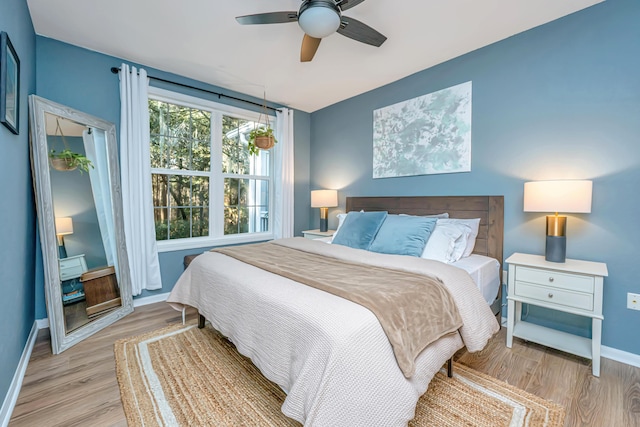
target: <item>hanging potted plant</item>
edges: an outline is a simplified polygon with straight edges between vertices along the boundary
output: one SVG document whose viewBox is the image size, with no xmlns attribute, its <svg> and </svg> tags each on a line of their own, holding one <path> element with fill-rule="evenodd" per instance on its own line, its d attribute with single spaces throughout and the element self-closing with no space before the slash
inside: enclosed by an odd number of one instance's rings
<svg viewBox="0 0 640 427">
<path fill-rule="evenodd" d="M 62 171 L 72 171 L 79 168 L 81 173 L 84 171 L 89 173 L 89 168 L 94 168 L 92 162 L 85 156 L 70 150 L 62 130 L 58 119 L 56 119 L 56 127 L 55 136 L 60 135 L 65 147 L 62 151 L 58 152 L 54 149 L 49 150 L 49 160 L 51 165 L 55 170 Z"/>
<path fill-rule="evenodd" d="M 73 152 L 67 148 L 66 148 L 60 152 L 56 152 L 53 148 L 49 153 L 49 158 L 51 165 L 55 170 L 62 171 L 72 171 L 79 168 L 81 173 L 82 171 L 89 172 L 89 168 L 94 168 L 92 162 L 85 156 L 81 154 Z"/>
<path fill-rule="evenodd" d="M 268 150 L 272 148 L 277 141 L 274 135 L 274 132 L 269 123 L 266 101 L 266 94 L 265 92 L 262 110 L 253 130 L 249 134 L 247 138 L 249 154 L 258 155 L 260 150 Z M 262 120 L 264 115 L 264 123 Z"/>
<path fill-rule="evenodd" d="M 273 129 L 267 125 L 267 127 L 258 127 L 254 129 L 250 132 L 247 140 L 249 152 L 254 155 L 258 155 L 260 149 L 265 150 L 271 149 L 277 141 L 273 133 Z"/>
</svg>

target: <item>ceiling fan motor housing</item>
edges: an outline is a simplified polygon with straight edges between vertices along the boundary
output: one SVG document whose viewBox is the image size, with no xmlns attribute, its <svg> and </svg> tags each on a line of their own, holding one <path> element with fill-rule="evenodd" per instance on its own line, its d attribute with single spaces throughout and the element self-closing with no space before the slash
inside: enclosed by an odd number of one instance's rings
<svg viewBox="0 0 640 427">
<path fill-rule="evenodd" d="M 298 22 L 303 31 L 310 36 L 316 38 L 322 38 L 330 35 L 337 31 L 340 26 L 341 20 L 341 12 L 339 8 L 333 0 L 305 0 L 301 6 L 298 15 Z"/>
</svg>

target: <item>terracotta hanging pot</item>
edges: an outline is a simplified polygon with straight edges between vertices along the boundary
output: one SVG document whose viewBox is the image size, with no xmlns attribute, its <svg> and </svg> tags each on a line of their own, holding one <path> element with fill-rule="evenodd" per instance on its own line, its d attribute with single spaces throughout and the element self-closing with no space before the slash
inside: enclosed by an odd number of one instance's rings
<svg viewBox="0 0 640 427">
<path fill-rule="evenodd" d="M 254 144 L 255 142 L 256 147 L 265 150 L 271 149 L 275 144 L 275 140 L 273 136 L 256 136 Z"/>
<path fill-rule="evenodd" d="M 61 171 L 72 171 L 76 169 L 77 169 L 77 164 L 73 164 L 71 159 L 59 158 L 50 157 L 49 159 L 52 167 L 56 170 Z"/>
</svg>

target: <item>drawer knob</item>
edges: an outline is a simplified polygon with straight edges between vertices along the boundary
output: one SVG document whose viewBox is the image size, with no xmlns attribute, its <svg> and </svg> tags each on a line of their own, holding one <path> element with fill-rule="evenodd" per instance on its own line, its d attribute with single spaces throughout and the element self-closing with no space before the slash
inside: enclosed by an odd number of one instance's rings
<svg viewBox="0 0 640 427">
<path fill-rule="evenodd" d="M 548 296 L 549 298 L 553 298 L 553 293 L 549 293 Z"/>
<path fill-rule="evenodd" d="M 554 278 L 553 277 L 549 277 L 548 281 L 549 279 L 549 282 L 554 282 Z"/>
</svg>

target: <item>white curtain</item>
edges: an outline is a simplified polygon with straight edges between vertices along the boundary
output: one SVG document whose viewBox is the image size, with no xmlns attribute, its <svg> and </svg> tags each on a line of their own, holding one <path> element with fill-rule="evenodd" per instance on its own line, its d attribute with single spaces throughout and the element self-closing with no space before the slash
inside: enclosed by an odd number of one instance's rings
<svg viewBox="0 0 640 427">
<path fill-rule="evenodd" d="M 83 131 L 83 140 L 87 158 L 93 163 L 94 167 L 89 169 L 89 174 L 98 221 L 100 231 L 108 265 L 114 266 L 117 277 L 119 274 L 119 269 L 117 263 L 115 237 L 115 222 L 113 214 L 113 208 L 111 196 L 111 182 L 109 174 L 110 169 L 107 150 L 106 135 L 104 131 L 99 129 L 91 129 Z"/>
<path fill-rule="evenodd" d="M 275 238 L 284 238 L 293 237 L 294 233 L 294 152 L 293 111 L 286 108 L 282 108 L 276 112 L 276 124 L 275 135 L 278 142 L 274 147 L 275 153 L 274 176 L 276 191 L 275 189 L 274 218 L 273 224 Z"/>
<path fill-rule="evenodd" d="M 133 295 L 139 295 L 143 289 L 154 290 L 162 288 L 153 217 L 152 186 L 151 182 L 148 101 L 148 81 L 146 71 L 142 69 L 138 70 L 123 63 L 120 69 L 120 86 L 121 108 L 120 152 L 125 236 L 129 261 L 133 291 Z"/>
</svg>

